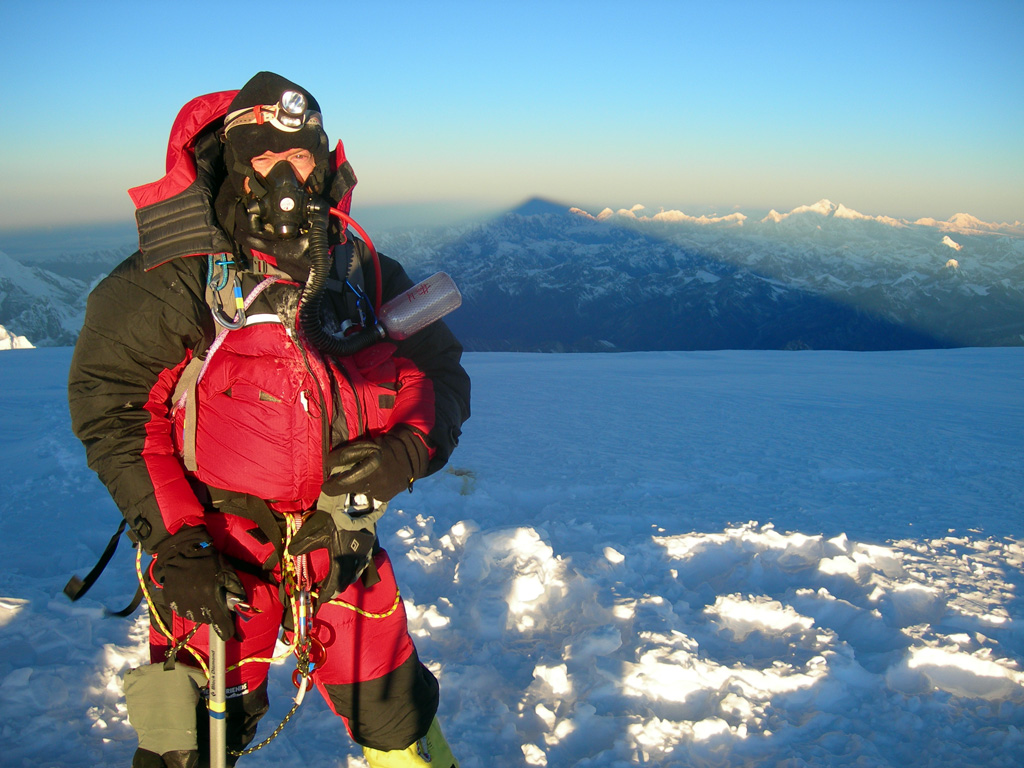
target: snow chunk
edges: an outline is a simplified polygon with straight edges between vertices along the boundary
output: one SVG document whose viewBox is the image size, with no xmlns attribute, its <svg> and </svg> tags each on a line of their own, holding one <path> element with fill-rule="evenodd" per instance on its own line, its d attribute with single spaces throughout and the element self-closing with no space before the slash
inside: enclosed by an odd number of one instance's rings
<svg viewBox="0 0 1024 768">
<path fill-rule="evenodd" d="M 671 751 L 693 733 L 692 728 L 689 723 L 681 723 L 655 717 L 642 723 L 636 723 L 629 726 L 628 733 L 635 745 L 642 763 L 648 763 L 652 755 L 664 755 Z"/>
<path fill-rule="evenodd" d="M 534 766 L 547 766 L 547 759 L 545 753 L 536 744 L 524 744 L 521 748 L 524 755 L 524 759 L 527 765 Z"/>
<path fill-rule="evenodd" d="M 523 632 L 537 630 L 558 617 L 547 609 L 550 603 L 559 601 L 568 592 L 564 577 L 564 562 L 533 528 L 501 529 L 481 536 L 472 536 L 467 541 L 465 555 L 457 567 L 454 579 L 456 584 L 480 582 L 492 584 L 495 591 L 500 590 L 507 609 L 506 628 Z M 485 620 L 493 627 L 497 617 L 489 614 Z M 494 605 L 490 602 L 484 609 L 493 613 Z"/>
<path fill-rule="evenodd" d="M 622 645 L 622 636 L 620 630 L 613 626 L 597 627 L 587 632 L 582 633 L 571 641 L 566 647 L 565 658 L 577 661 L 590 658 L 610 655 L 619 649 Z"/>
<path fill-rule="evenodd" d="M 405 602 L 410 632 L 417 637 L 427 637 L 431 635 L 432 631 L 441 629 L 451 624 L 451 618 L 441 613 L 436 605 L 430 605 L 420 606 L 410 601 Z"/>
<path fill-rule="evenodd" d="M 0 627 L 6 626 L 29 604 L 29 600 L 9 597 L 0 598 Z"/>
<path fill-rule="evenodd" d="M 810 629 L 814 623 L 813 619 L 801 615 L 790 607 L 766 597 L 753 597 L 747 598 L 740 595 L 720 595 L 714 605 L 706 609 L 707 613 L 717 618 L 717 622 L 722 628 L 730 630 L 737 642 L 743 642 L 752 632 L 759 631 L 767 634 L 788 635 L 801 632 Z"/>
<path fill-rule="evenodd" d="M 823 559 L 819 564 L 819 569 L 823 574 L 830 575 L 839 575 L 846 576 L 852 579 L 857 580 L 860 574 L 860 567 L 853 558 L 844 555 L 832 558 Z"/>
<path fill-rule="evenodd" d="M 547 666 L 539 665 L 535 667 L 533 675 L 538 680 L 547 684 L 551 691 L 555 696 L 562 697 L 569 695 L 572 691 L 572 685 L 569 679 L 566 665 L 560 664 L 561 665 Z"/>
<path fill-rule="evenodd" d="M 710 741 L 721 737 L 730 735 L 730 729 L 728 724 L 724 719 L 713 717 L 696 722 L 693 726 L 693 735 L 695 741 Z"/>
<path fill-rule="evenodd" d="M 932 647 L 913 648 L 907 657 L 887 673 L 887 683 L 893 690 L 912 695 L 924 693 L 935 689 L 966 698 L 977 698 L 993 701 L 1024 701 L 1024 675 L 1017 671 L 988 660 L 957 650 Z"/>
<path fill-rule="evenodd" d="M 620 564 L 625 561 L 625 556 L 614 548 L 610 546 L 604 548 L 603 553 L 606 559 L 611 563 L 616 564 Z"/>
<path fill-rule="evenodd" d="M 939 620 L 947 607 L 941 592 L 926 584 L 912 583 L 897 584 L 888 594 L 881 607 L 883 613 L 894 626 L 905 627 Z"/>
</svg>

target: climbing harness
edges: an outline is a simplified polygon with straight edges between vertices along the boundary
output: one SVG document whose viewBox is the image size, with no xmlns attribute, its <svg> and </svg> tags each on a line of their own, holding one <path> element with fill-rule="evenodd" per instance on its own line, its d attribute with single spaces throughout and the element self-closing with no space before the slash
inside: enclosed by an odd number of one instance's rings
<svg viewBox="0 0 1024 768">
<path fill-rule="evenodd" d="M 313 587 L 308 555 L 290 556 L 287 551 L 291 539 L 302 524 L 303 513 L 293 513 L 286 516 L 285 539 L 283 547 L 282 574 L 293 626 L 287 646 L 280 655 L 269 657 L 250 656 L 224 669 L 225 674 L 250 663 L 276 663 L 294 655 L 297 665 L 291 678 L 297 690 L 292 706 L 280 723 L 266 739 L 241 751 L 229 750 L 231 755 L 237 757 L 248 755 L 269 745 L 282 731 L 301 705 L 315 670 L 326 662 L 327 650 L 317 635 L 317 625 L 312 616 L 317 594 Z M 149 609 L 151 619 L 157 628 L 170 642 L 164 664 L 166 668 L 173 667 L 178 653 L 185 650 L 210 681 L 213 674 L 203 654 L 190 643 L 201 625 L 196 624 L 182 638 L 176 638 L 163 621 L 153 602 L 146 576 L 148 570 L 150 580 L 155 559 L 143 570 L 141 546 L 136 552 L 136 571 L 142 593 Z M 402 593 L 396 588 L 395 597 L 391 606 L 384 612 L 369 612 L 337 597 L 328 603 L 348 609 L 365 618 L 378 620 L 388 618 L 399 608 Z M 255 609 L 242 602 L 232 608 L 242 615 Z"/>
</svg>

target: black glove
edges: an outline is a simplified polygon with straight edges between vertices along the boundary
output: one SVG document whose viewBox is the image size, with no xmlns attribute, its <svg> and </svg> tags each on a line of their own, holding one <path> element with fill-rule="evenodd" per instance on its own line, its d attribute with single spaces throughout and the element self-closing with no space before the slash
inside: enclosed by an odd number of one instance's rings
<svg viewBox="0 0 1024 768">
<path fill-rule="evenodd" d="M 333 497 L 343 494 L 362 494 L 379 501 L 389 501 L 397 494 L 410 488 L 412 482 L 424 475 L 429 461 L 429 452 L 423 439 L 410 427 L 401 425 L 373 440 L 363 440 L 345 444 L 328 455 L 328 465 L 335 468 L 342 467 L 342 471 L 332 474 L 323 486 L 323 492 Z"/>
<path fill-rule="evenodd" d="M 236 573 L 229 567 L 221 554 L 214 546 L 206 529 L 201 526 L 185 526 L 157 546 L 154 575 L 163 586 L 166 602 L 174 612 L 194 622 L 210 624 L 221 638 L 226 640 L 235 635 L 234 614 L 228 609 L 227 596 L 231 594 L 244 601 L 246 596 L 244 588 Z"/>
<path fill-rule="evenodd" d="M 290 542 L 288 552 L 293 556 L 303 555 L 322 548 L 328 551 L 331 565 L 328 575 L 319 585 L 318 605 L 331 599 L 343 591 L 360 577 L 371 562 L 376 536 L 374 530 L 349 530 L 339 529 L 330 514 L 322 510 L 318 510 L 305 520 Z"/>
</svg>

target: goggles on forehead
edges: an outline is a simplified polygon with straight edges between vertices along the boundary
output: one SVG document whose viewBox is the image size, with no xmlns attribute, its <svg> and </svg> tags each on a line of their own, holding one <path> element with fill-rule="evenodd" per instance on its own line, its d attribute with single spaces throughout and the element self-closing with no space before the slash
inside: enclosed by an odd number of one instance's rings
<svg viewBox="0 0 1024 768">
<path fill-rule="evenodd" d="M 307 99 L 301 92 L 289 90 L 283 93 L 279 102 L 274 105 L 258 105 L 231 113 L 225 117 L 225 134 L 233 128 L 243 125 L 262 125 L 268 123 L 285 132 L 295 132 L 307 125 L 322 126 L 322 117 L 319 112 L 307 110 Z"/>
</svg>

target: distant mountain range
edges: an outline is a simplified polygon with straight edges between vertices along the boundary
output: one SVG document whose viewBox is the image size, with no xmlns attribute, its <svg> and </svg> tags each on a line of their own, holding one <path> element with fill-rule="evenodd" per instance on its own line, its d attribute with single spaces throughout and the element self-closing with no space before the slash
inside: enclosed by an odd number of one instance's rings
<svg viewBox="0 0 1024 768">
<path fill-rule="evenodd" d="M 537 198 L 481 224 L 386 231 L 376 237 L 378 249 L 401 260 L 415 279 L 443 269 L 454 277 L 464 295 L 463 306 L 447 320 L 469 350 L 569 351 L 745 349 L 886 349 L 1024 345 L 1024 223 L 990 224 L 961 213 L 946 221 L 867 216 L 827 200 L 754 219 L 738 212 L 720 216 L 691 216 L 676 210 L 648 214 L 644 207 L 594 213 Z M 17 260 L 0 255 L 0 325 L 40 346 L 74 343 L 89 285 L 132 250 L 130 241 L 122 247 Z"/>
<path fill-rule="evenodd" d="M 481 225 L 428 234 L 405 233 L 377 244 L 420 275 L 441 268 L 453 275 L 464 293 L 464 305 L 448 321 L 470 349 L 548 350 L 552 351 L 749 348 L 866 350 L 1024 344 L 1024 224 L 991 225 L 960 214 L 947 222 L 907 221 L 863 215 L 827 200 L 753 221 L 742 213 L 695 217 L 671 210 L 645 216 L 644 209 L 590 212 L 533 199 L 520 208 Z"/>
</svg>

